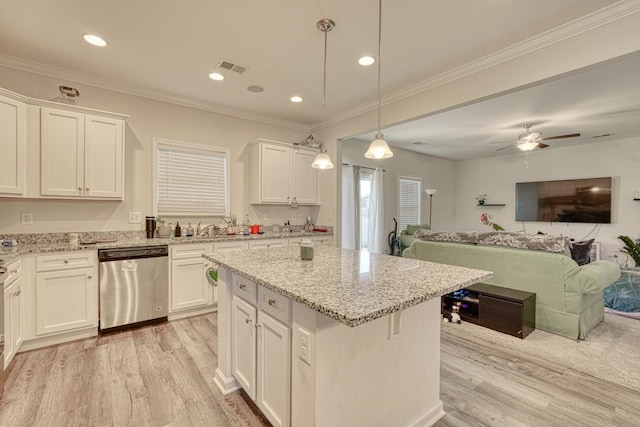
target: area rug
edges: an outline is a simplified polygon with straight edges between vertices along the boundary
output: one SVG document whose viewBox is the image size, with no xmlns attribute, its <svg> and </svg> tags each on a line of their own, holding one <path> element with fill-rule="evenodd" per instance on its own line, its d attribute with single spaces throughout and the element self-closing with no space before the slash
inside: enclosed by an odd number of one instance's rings
<svg viewBox="0 0 640 427">
<path fill-rule="evenodd" d="M 586 340 L 578 341 L 539 330 L 534 331 L 523 340 L 463 321 L 461 324 L 443 323 L 442 333 L 482 342 L 489 342 L 538 357 L 595 377 L 621 385 L 640 392 L 640 320 L 605 313 L 605 320 L 591 331 Z"/>
</svg>

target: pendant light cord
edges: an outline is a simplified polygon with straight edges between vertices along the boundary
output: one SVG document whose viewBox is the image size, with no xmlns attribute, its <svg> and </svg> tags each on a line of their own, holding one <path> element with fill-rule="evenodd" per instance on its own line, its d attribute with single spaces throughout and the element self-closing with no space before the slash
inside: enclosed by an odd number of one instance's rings
<svg viewBox="0 0 640 427">
<path fill-rule="evenodd" d="M 325 138 L 326 120 L 326 87 L 327 65 L 327 32 L 329 31 L 324 31 L 324 53 L 323 84 L 323 100 L 322 98 L 323 106 L 323 113 L 322 124 L 323 122 L 321 143 L 322 145 L 321 152 L 326 152 Z"/>
<path fill-rule="evenodd" d="M 377 89 L 378 113 L 378 134 L 382 135 L 381 134 L 381 72 L 381 42 L 382 20 L 382 0 L 379 0 L 379 5 L 378 16 L 379 20 L 378 37 L 378 66 Z"/>
</svg>

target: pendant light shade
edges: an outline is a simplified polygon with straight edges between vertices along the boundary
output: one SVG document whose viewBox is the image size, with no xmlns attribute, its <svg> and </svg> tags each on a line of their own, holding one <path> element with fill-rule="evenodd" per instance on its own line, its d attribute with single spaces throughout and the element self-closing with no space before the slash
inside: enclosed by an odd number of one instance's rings
<svg viewBox="0 0 640 427">
<path fill-rule="evenodd" d="M 317 28 L 324 33 L 324 56 L 323 63 L 324 67 L 323 76 L 323 109 L 322 132 L 322 138 L 320 142 L 320 153 L 317 154 L 311 166 L 317 169 L 331 169 L 335 167 L 330 157 L 327 152 L 324 141 L 325 141 L 326 113 L 326 87 L 327 65 L 327 33 L 335 27 L 335 22 L 329 19 L 322 19 L 317 22 Z"/>
<path fill-rule="evenodd" d="M 381 91 L 380 87 L 381 63 L 381 41 L 382 19 L 382 0 L 379 0 L 379 5 L 378 16 L 379 20 L 378 33 L 378 53 L 377 64 L 378 68 L 377 93 L 377 111 L 378 115 L 377 122 L 377 132 L 365 155 L 366 158 L 375 159 L 383 159 L 392 157 L 393 153 L 390 149 L 381 132 L 381 97 L 380 93 Z"/>
<path fill-rule="evenodd" d="M 314 168 L 319 169 L 330 169 L 334 168 L 334 164 L 333 164 L 329 155 L 325 152 L 322 152 L 317 154 L 311 166 Z"/>
</svg>

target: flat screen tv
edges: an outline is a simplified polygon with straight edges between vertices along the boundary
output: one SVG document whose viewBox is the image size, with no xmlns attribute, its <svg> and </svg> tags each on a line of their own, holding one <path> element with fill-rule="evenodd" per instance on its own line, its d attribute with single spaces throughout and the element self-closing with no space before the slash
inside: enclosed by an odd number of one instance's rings
<svg viewBox="0 0 640 427">
<path fill-rule="evenodd" d="M 611 223 L 611 195 L 612 179 L 609 177 L 599 178 L 547 181 L 516 183 L 516 221 L 561 222 L 588 223 Z"/>
</svg>

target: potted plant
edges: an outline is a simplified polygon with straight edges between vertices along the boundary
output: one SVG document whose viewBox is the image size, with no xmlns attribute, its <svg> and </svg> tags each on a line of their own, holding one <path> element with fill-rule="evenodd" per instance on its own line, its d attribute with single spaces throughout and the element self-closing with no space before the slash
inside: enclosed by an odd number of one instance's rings
<svg viewBox="0 0 640 427">
<path fill-rule="evenodd" d="M 236 234 L 236 231 L 237 219 L 236 215 L 232 213 L 228 216 L 223 217 L 223 219 L 227 225 L 227 234 L 231 235 L 232 234 Z"/>
<path fill-rule="evenodd" d="M 487 198 L 487 195 L 485 194 L 481 194 L 476 197 L 476 198 L 478 205 L 484 205 Z"/>
<path fill-rule="evenodd" d="M 617 237 L 624 243 L 624 247 L 619 251 L 628 255 L 632 258 L 635 263 L 636 268 L 640 267 L 640 239 L 636 239 L 635 241 L 629 237 L 621 235 Z"/>
</svg>

